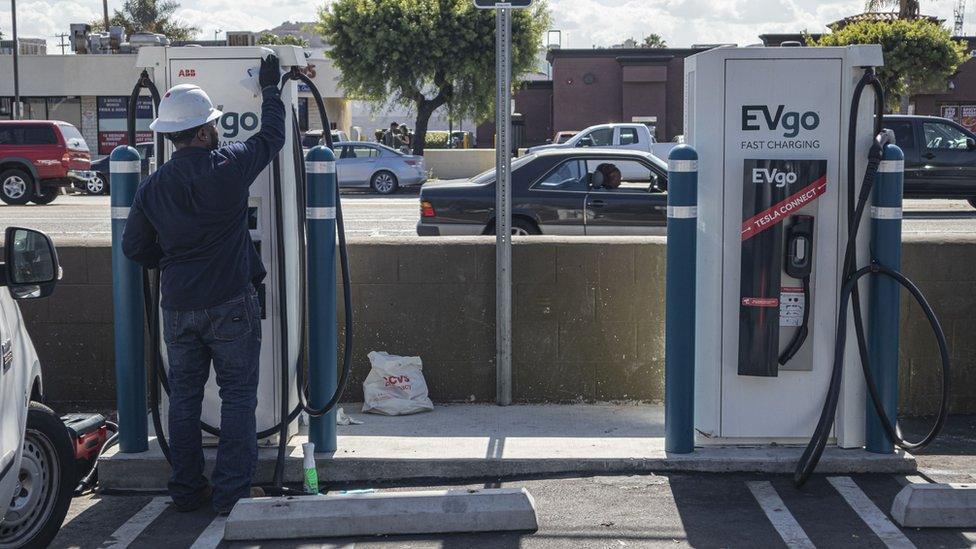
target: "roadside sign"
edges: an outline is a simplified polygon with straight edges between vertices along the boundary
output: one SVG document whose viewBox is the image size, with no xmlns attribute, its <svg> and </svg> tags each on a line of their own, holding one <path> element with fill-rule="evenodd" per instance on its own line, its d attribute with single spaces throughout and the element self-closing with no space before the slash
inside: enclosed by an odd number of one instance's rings
<svg viewBox="0 0 976 549">
<path fill-rule="evenodd" d="M 483 9 L 514 8 L 525 8 L 530 6 L 533 0 L 514 0 L 507 2 L 500 2 L 493 0 L 474 0 L 474 4 L 476 8 Z"/>
</svg>

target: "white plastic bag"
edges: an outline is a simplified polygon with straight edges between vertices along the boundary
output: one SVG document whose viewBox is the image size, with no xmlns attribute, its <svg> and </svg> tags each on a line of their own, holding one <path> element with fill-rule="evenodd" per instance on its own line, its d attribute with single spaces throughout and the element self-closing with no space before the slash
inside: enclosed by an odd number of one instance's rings
<svg viewBox="0 0 976 549">
<path fill-rule="evenodd" d="M 371 364 L 371 370 L 364 382 L 364 402 L 362 411 L 393 416 L 404 415 L 433 410 L 433 404 L 428 395 L 428 389 L 422 373 L 422 362 L 420 357 L 403 357 L 381 352 L 374 351 L 367 354 Z"/>
</svg>

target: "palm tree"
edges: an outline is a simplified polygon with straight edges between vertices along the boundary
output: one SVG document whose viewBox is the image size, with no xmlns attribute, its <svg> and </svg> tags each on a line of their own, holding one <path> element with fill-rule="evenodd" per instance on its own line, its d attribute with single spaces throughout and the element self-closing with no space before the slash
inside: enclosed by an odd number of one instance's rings
<svg viewBox="0 0 976 549">
<path fill-rule="evenodd" d="M 865 9 L 868 11 L 880 11 L 887 8 L 897 6 L 899 19 L 916 19 L 920 14 L 920 5 L 918 0 L 866 0 Z"/>
</svg>

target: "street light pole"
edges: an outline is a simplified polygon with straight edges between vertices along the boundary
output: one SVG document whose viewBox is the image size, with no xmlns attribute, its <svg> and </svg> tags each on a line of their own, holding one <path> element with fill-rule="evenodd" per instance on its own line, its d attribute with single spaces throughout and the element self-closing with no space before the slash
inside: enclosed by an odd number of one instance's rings
<svg viewBox="0 0 976 549">
<path fill-rule="evenodd" d="M 109 32 L 110 21 L 109 17 L 108 6 L 107 4 L 108 0 L 103 0 L 103 12 L 104 28 L 105 26 L 104 32 Z"/>
<path fill-rule="evenodd" d="M 16 21 L 16 0 L 11 0 L 12 31 L 13 35 L 13 75 L 14 93 L 13 120 L 19 120 L 22 116 L 20 104 L 18 63 L 19 51 L 19 45 Z"/>
</svg>

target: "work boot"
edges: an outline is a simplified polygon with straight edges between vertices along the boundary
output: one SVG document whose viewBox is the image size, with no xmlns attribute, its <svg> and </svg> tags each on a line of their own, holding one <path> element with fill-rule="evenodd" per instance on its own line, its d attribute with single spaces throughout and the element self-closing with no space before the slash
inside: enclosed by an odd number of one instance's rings
<svg viewBox="0 0 976 549">
<path fill-rule="evenodd" d="M 250 487 L 249 498 L 265 497 L 265 492 L 263 488 L 259 487 Z M 232 505 L 227 508 L 223 508 L 215 509 L 219 515 L 223 516 L 227 516 L 232 510 L 234 506 Z"/>
<path fill-rule="evenodd" d="M 196 511 L 211 501 L 213 491 L 212 486 L 208 485 L 200 491 L 196 500 L 190 503 L 180 504 L 173 500 L 173 505 L 178 511 L 183 513 Z"/>
</svg>

